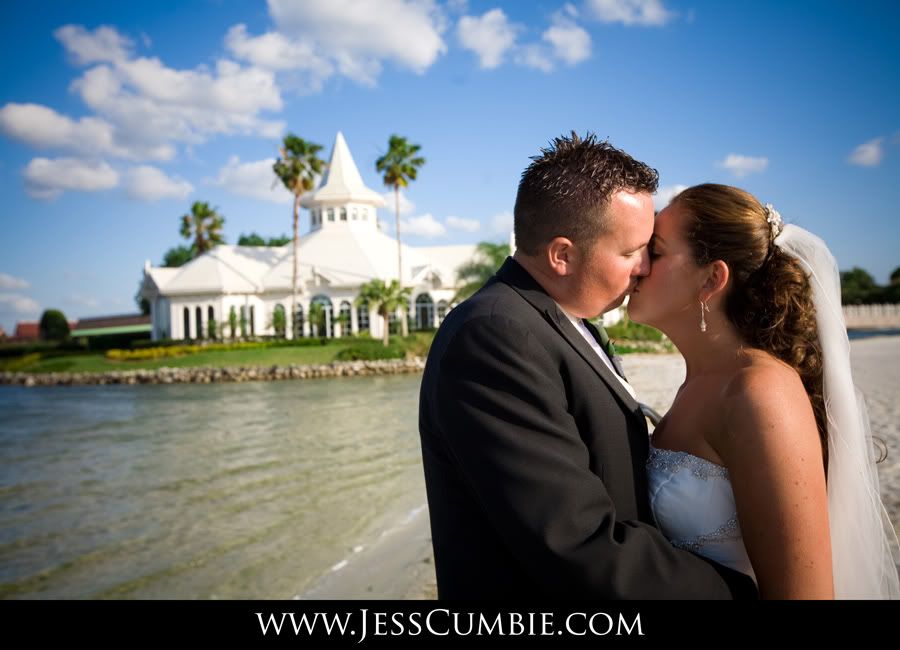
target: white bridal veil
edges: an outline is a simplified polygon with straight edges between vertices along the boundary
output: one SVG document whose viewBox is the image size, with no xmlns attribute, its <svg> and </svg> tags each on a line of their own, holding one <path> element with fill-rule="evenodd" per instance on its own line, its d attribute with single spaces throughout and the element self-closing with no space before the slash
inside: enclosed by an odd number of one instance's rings
<svg viewBox="0 0 900 650">
<path fill-rule="evenodd" d="M 788 224 L 774 242 L 778 247 L 799 261 L 809 276 L 816 312 L 818 333 L 824 362 L 824 392 L 828 431 L 828 510 L 832 551 L 835 597 L 845 599 L 880 598 L 900 598 L 900 581 L 897 567 L 900 562 L 900 543 L 881 500 L 873 444 L 867 411 L 862 396 L 855 388 L 851 375 L 849 342 L 841 309 L 839 272 L 836 261 L 820 238 L 797 226 Z"/>
</svg>

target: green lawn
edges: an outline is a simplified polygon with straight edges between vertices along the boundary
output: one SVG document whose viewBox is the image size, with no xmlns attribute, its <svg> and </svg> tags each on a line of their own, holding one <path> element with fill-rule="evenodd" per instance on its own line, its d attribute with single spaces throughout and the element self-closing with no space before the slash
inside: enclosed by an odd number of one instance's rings
<svg viewBox="0 0 900 650">
<path fill-rule="evenodd" d="M 242 350 L 202 352 L 186 356 L 144 361 L 116 361 L 107 359 L 103 353 L 89 354 L 76 354 L 41 360 L 23 367 L 15 367 L 16 371 L 41 373 L 46 372 L 101 372 L 137 369 L 154 369 L 162 367 L 186 367 L 209 366 L 215 367 L 236 366 L 261 366 L 330 363 L 341 349 L 347 347 L 346 343 L 321 346 L 303 347 L 283 347 Z M 6 370 L 5 363 L 0 362 L 0 370 Z"/>
</svg>

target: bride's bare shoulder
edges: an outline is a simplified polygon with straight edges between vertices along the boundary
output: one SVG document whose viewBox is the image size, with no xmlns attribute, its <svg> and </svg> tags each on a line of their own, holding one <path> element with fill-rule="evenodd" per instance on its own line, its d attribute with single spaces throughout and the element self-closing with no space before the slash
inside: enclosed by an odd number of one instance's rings
<svg viewBox="0 0 900 650">
<path fill-rule="evenodd" d="M 751 450 L 761 453 L 780 453 L 791 447 L 795 454 L 806 448 L 815 449 L 819 443 L 814 413 L 807 393 L 799 375 L 791 366 L 765 353 L 747 354 L 747 360 L 733 372 L 724 385 L 722 405 L 725 422 L 721 444 L 723 454 L 735 459 L 746 459 Z"/>
</svg>

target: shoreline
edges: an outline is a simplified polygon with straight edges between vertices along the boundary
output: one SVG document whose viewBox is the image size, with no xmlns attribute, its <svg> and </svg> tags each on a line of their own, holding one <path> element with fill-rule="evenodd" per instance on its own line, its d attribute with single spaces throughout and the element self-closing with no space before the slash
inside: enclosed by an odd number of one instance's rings
<svg viewBox="0 0 900 650">
<path fill-rule="evenodd" d="M 250 381 L 272 381 L 340 377 L 374 376 L 417 373 L 423 372 L 426 360 L 420 356 L 409 359 L 362 361 L 339 361 L 322 364 L 294 364 L 282 366 L 241 366 L 219 367 L 206 366 L 188 367 L 163 367 L 155 369 L 142 369 L 76 373 L 62 372 L 35 373 L 0 371 L 0 385 L 13 385 L 29 387 L 46 386 L 107 385 L 240 383 Z"/>
</svg>

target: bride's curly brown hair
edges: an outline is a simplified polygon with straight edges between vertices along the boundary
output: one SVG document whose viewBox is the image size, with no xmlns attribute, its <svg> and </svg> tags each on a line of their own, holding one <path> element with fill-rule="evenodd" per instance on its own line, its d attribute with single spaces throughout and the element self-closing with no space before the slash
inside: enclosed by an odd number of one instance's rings
<svg viewBox="0 0 900 650">
<path fill-rule="evenodd" d="M 776 246 L 765 209 L 754 196 L 738 188 L 716 184 L 704 184 L 685 189 L 671 201 L 685 209 L 686 236 L 697 264 L 705 265 L 717 260 L 723 260 L 729 268 L 732 285 L 724 300 L 724 311 L 748 346 L 766 351 L 794 368 L 800 377 L 811 402 L 819 434 L 826 478 L 828 463 L 827 424 L 823 390 L 823 364 L 811 287 L 807 276 L 797 261 Z"/>
</svg>

